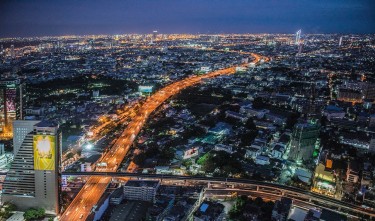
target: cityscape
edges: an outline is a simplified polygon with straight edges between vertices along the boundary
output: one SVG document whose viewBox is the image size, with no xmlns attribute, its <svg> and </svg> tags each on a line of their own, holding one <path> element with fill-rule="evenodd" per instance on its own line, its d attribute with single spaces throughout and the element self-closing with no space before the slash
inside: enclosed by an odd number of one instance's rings
<svg viewBox="0 0 375 221">
<path fill-rule="evenodd" d="M 123 30 L 117 34 L 97 34 L 66 31 L 66 34 L 44 34 L 45 30 L 34 28 L 42 34 L 26 34 L 17 29 L 4 28 L 0 40 L 0 220 L 21 221 L 25 220 L 64 221 L 191 221 L 318 221 L 375 220 L 375 33 L 366 29 L 333 33 L 310 30 L 301 27 L 289 32 L 260 32 L 252 30 L 213 32 L 192 32 L 187 25 L 186 32 L 175 33 L 156 29 L 134 33 Z M 374 15 L 365 18 L 375 24 Z M 8 1 L 7 10 L 13 5 Z"/>
</svg>

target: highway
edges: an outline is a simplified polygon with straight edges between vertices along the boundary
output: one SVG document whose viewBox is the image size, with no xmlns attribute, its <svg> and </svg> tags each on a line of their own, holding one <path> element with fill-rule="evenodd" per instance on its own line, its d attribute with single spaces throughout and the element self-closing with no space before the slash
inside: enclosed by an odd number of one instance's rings
<svg viewBox="0 0 375 221">
<path fill-rule="evenodd" d="M 116 172 L 118 167 L 121 163 L 131 147 L 134 140 L 142 128 L 151 113 L 156 109 L 164 102 L 172 96 L 177 94 L 186 88 L 199 83 L 204 79 L 214 78 L 223 75 L 227 75 L 236 73 L 235 67 L 240 66 L 246 67 L 249 64 L 242 64 L 211 72 L 204 75 L 195 76 L 191 76 L 166 86 L 149 97 L 146 100 L 139 108 L 135 117 L 131 121 L 112 147 L 98 163 L 103 163 L 107 166 L 97 168 L 95 172 Z M 86 220 L 91 211 L 105 191 L 106 187 L 110 182 L 110 178 L 94 176 L 89 178 L 87 182 L 82 189 L 61 216 L 60 220 L 66 221 L 77 220 Z M 258 63 L 262 60 L 267 61 L 270 59 L 254 53 L 242 52 L 236 52 L 247 56 L 251 56 L 254 58 L 253 63 Z"/>
<path fill-rule="evenodd" d="M 375 218 L 375 211 L 370 211 L 365 209 L 360 206 L 351 203 L 345 202 L 309 191 L 298 188 L 275 183 L 254 180 L 233 178 L 213 177 L 189 176 L 154 174 L 119 173 L 115 172 L 74 172 L 76 173 L 69 172 L 62 175 L 77 176 L 100 176 L 108 178 L 119 177 L 125 178 L 150 179 L 167 180 L 172 182 L 185 181 L 193 181 L 212 185 L 216 183 L 219 184 L 234 185 L 235 188 L 229 191 L 238 192 L 237 187 L 244 191 L 265 192 L 280 196 L 286 196 L 299 201 L 302 199 L 306 200 L 304 204 L 313 204 L 315 202 L 319 202 L 322 204 L 315 204 L 318 208 L 323 204 L 330 205 L 333 207 L 344 209 L 358 213 L 364 214 Z"/>
<path fill-rule="evenodd" d="M 109 120 L 104 117 L 99 118 L 99 124 L 92 127 L 91 127 L 89 131 L 93 133 L 92 134 L 89 141 L 93 143 L 94 143 L 102 137 L 101 134 L 103 130 L 111 126 L 111 123 L 115 123 L 115 126 L 112 125 L 112 127 L 115 127 L 116 125 L 125 124 L 133 118 L 137 113 L 139 107 L 140 105 L 140 101 L 139 103 L 127 105 L 121 110 L 118 110 L 119 114 L 118 113 L 118 118 L 116 122 Z M 61 164 L 62 168 L 66 168 L 69 165 L 77 161 L 79 157 L 76 149 L 72 148 L 63 153 L 62 158 L 62 162 Z M 69 153 L 73 153 L 73 157 L 68 159 L 67 156 Z"/>
</svg>

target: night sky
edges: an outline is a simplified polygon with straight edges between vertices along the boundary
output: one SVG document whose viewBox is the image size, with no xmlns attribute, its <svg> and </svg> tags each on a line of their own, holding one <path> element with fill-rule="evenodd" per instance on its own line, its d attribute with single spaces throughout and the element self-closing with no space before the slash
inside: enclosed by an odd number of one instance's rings
<svg viewBox="0 0 375 221">
<path fill-rule="evenodd" d="M 138 33 L 150 33 L 155 29 L 160 33 L 285 33 L 293 33 L 300 28 L 305 33 L 375 33 L 375 0 L 0 0 L 0 37 L 20 37 L 53 35 L 84 34 L 115 34 Z"/>
</svg>

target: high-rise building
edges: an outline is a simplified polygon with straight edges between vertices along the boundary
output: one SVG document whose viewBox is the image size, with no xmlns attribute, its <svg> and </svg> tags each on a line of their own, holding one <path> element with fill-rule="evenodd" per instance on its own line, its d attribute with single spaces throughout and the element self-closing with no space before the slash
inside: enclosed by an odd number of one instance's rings
<svg viewBox="0 0 375 221">
<path fill-rule="evenodd" d="M 40 122 L 41 121 L 29 120 L 15 120 L 17 121 L 13 121 L 13 150 L 14 156 L 16 155 L 24 140 L 27 135 L 34 130 L 34 125 Z"/>
<path fill-rule="evenodd" d="M 153 31 L 151 39 L 150 44 L 153 44 L 157 37 L 157 31 L 155 31 L 157 30 Z"/>
<path fill-rule="evenodd" d="M 153 36 L 152 37 L 154 41 L 157 37 L 157 31 L 155 31 L 157 30 L 153 31 Z"/>
<path fill-rule="evenodd" d="M 295 44 L 298 45 L 299 45 L 300 40 L 301 36 L 301 30 L 298 30 L 296 33 Z"/>
<path fill-rule="evenodd" d="M 15 59 L 15 52 L 14 45 L 11 45 L 10 54 L 12 59 Z"/>
<path fill-rule="evenodd" d="M 342 45 L 342 42 L 343 38 L 342 35 L 339 40 L 339 47 L 343 46 Z"/>
<path fill-rule="evenodd" d="M 289 158 L 298 161 L 308 160 L 312 159 L 314 150 L 315 150 L 315 145 L 317 140 L 319 136 L 320 126 L 316 123 L 309 122 L 307 123 L 298 123 L 295 127 L 292 134 L 291 138 L 290 147 Z"/>
<path fill-rule="evenodd" d="M 23 103 L 25 94 L 24 91 L 24 84 L 21 83 L 19 79 L 0 79 L 0 139 L 5 138 L 12 138 L 12 121 L 19 119 L 23 119 Z"/>
<path fill-rule="evenodd" d="M 3 184 L 3 189 L 2 202 L 11 202 L 16 205 L 19 209 L 24 210 L 33 207 L 43 207 L 47 212 L 59 213 L 59 193 L 60 187 L 59 180 L 59 170 L 61 151 L 61 133 L 57 124 L 51 122 L 43 121 L 34 125 L 32 131 L 26 135 L 17 153 L 15 154 L 13 162 Z"/>
</svg>

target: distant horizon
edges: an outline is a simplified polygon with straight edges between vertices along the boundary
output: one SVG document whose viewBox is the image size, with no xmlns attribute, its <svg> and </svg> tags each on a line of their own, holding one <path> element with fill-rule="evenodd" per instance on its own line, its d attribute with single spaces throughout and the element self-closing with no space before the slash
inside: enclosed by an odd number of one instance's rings
<svg viewBox="0 0 375 221">
<path fill-rule="evenodd" d="M 115 35 L 123 32 L 144 34 L 151 33 L 154 29 L 164 33 L 218 34 L 223 33 L 267 33 L 271 34 L 294 33 L 300 29 L 305 33 L 329 34 L 333 33 L 352 34 L 375 34 L 375 28 L 375 0 L 271 0 L 267 1 L 261 0 L 234 0 L 230 1 L 224 0 L 139 0 L 135 1 L 127 0 L 82 0 L 78 1 L 72 0 L 35 0 L 31 1 L 25 0 L 1 0 L 0 5 L 2 12 L 0 16 L 0 38 L 33 37 L 73 35 Z"/>
<path fill-rule="evenodd" d="M 0 40 L 9 39 L 19 39 L 40 38 L 55 38 L 72 36 L 77 37 L 101 36 L 113 36 L 120 35 L 118 36 L 127 35 L 151 35 L 152 33 L 153 32 L 145 33 L 129 33 L 107 34 L 104 33 L 100 34 L 72 34 L 56 35 L 52 35 L 30 36 L 16 36 L 4 37 L 0 37 Z M 159 32 L 156 34 L 165 35 L 185 35 L 183 34 L 190 35 L 295 35 L 295 33 L 249 33 L 251 32 L 245 33 L 165 33 Z M 303 33 L 303 29 L 301 36 L 306 35 L 344 35 L 342 36 L 349 35 L 357 35 L 361 36 L 366 35 L 375 35 L 375 31 L 374 33 Z"/>
</svg>

